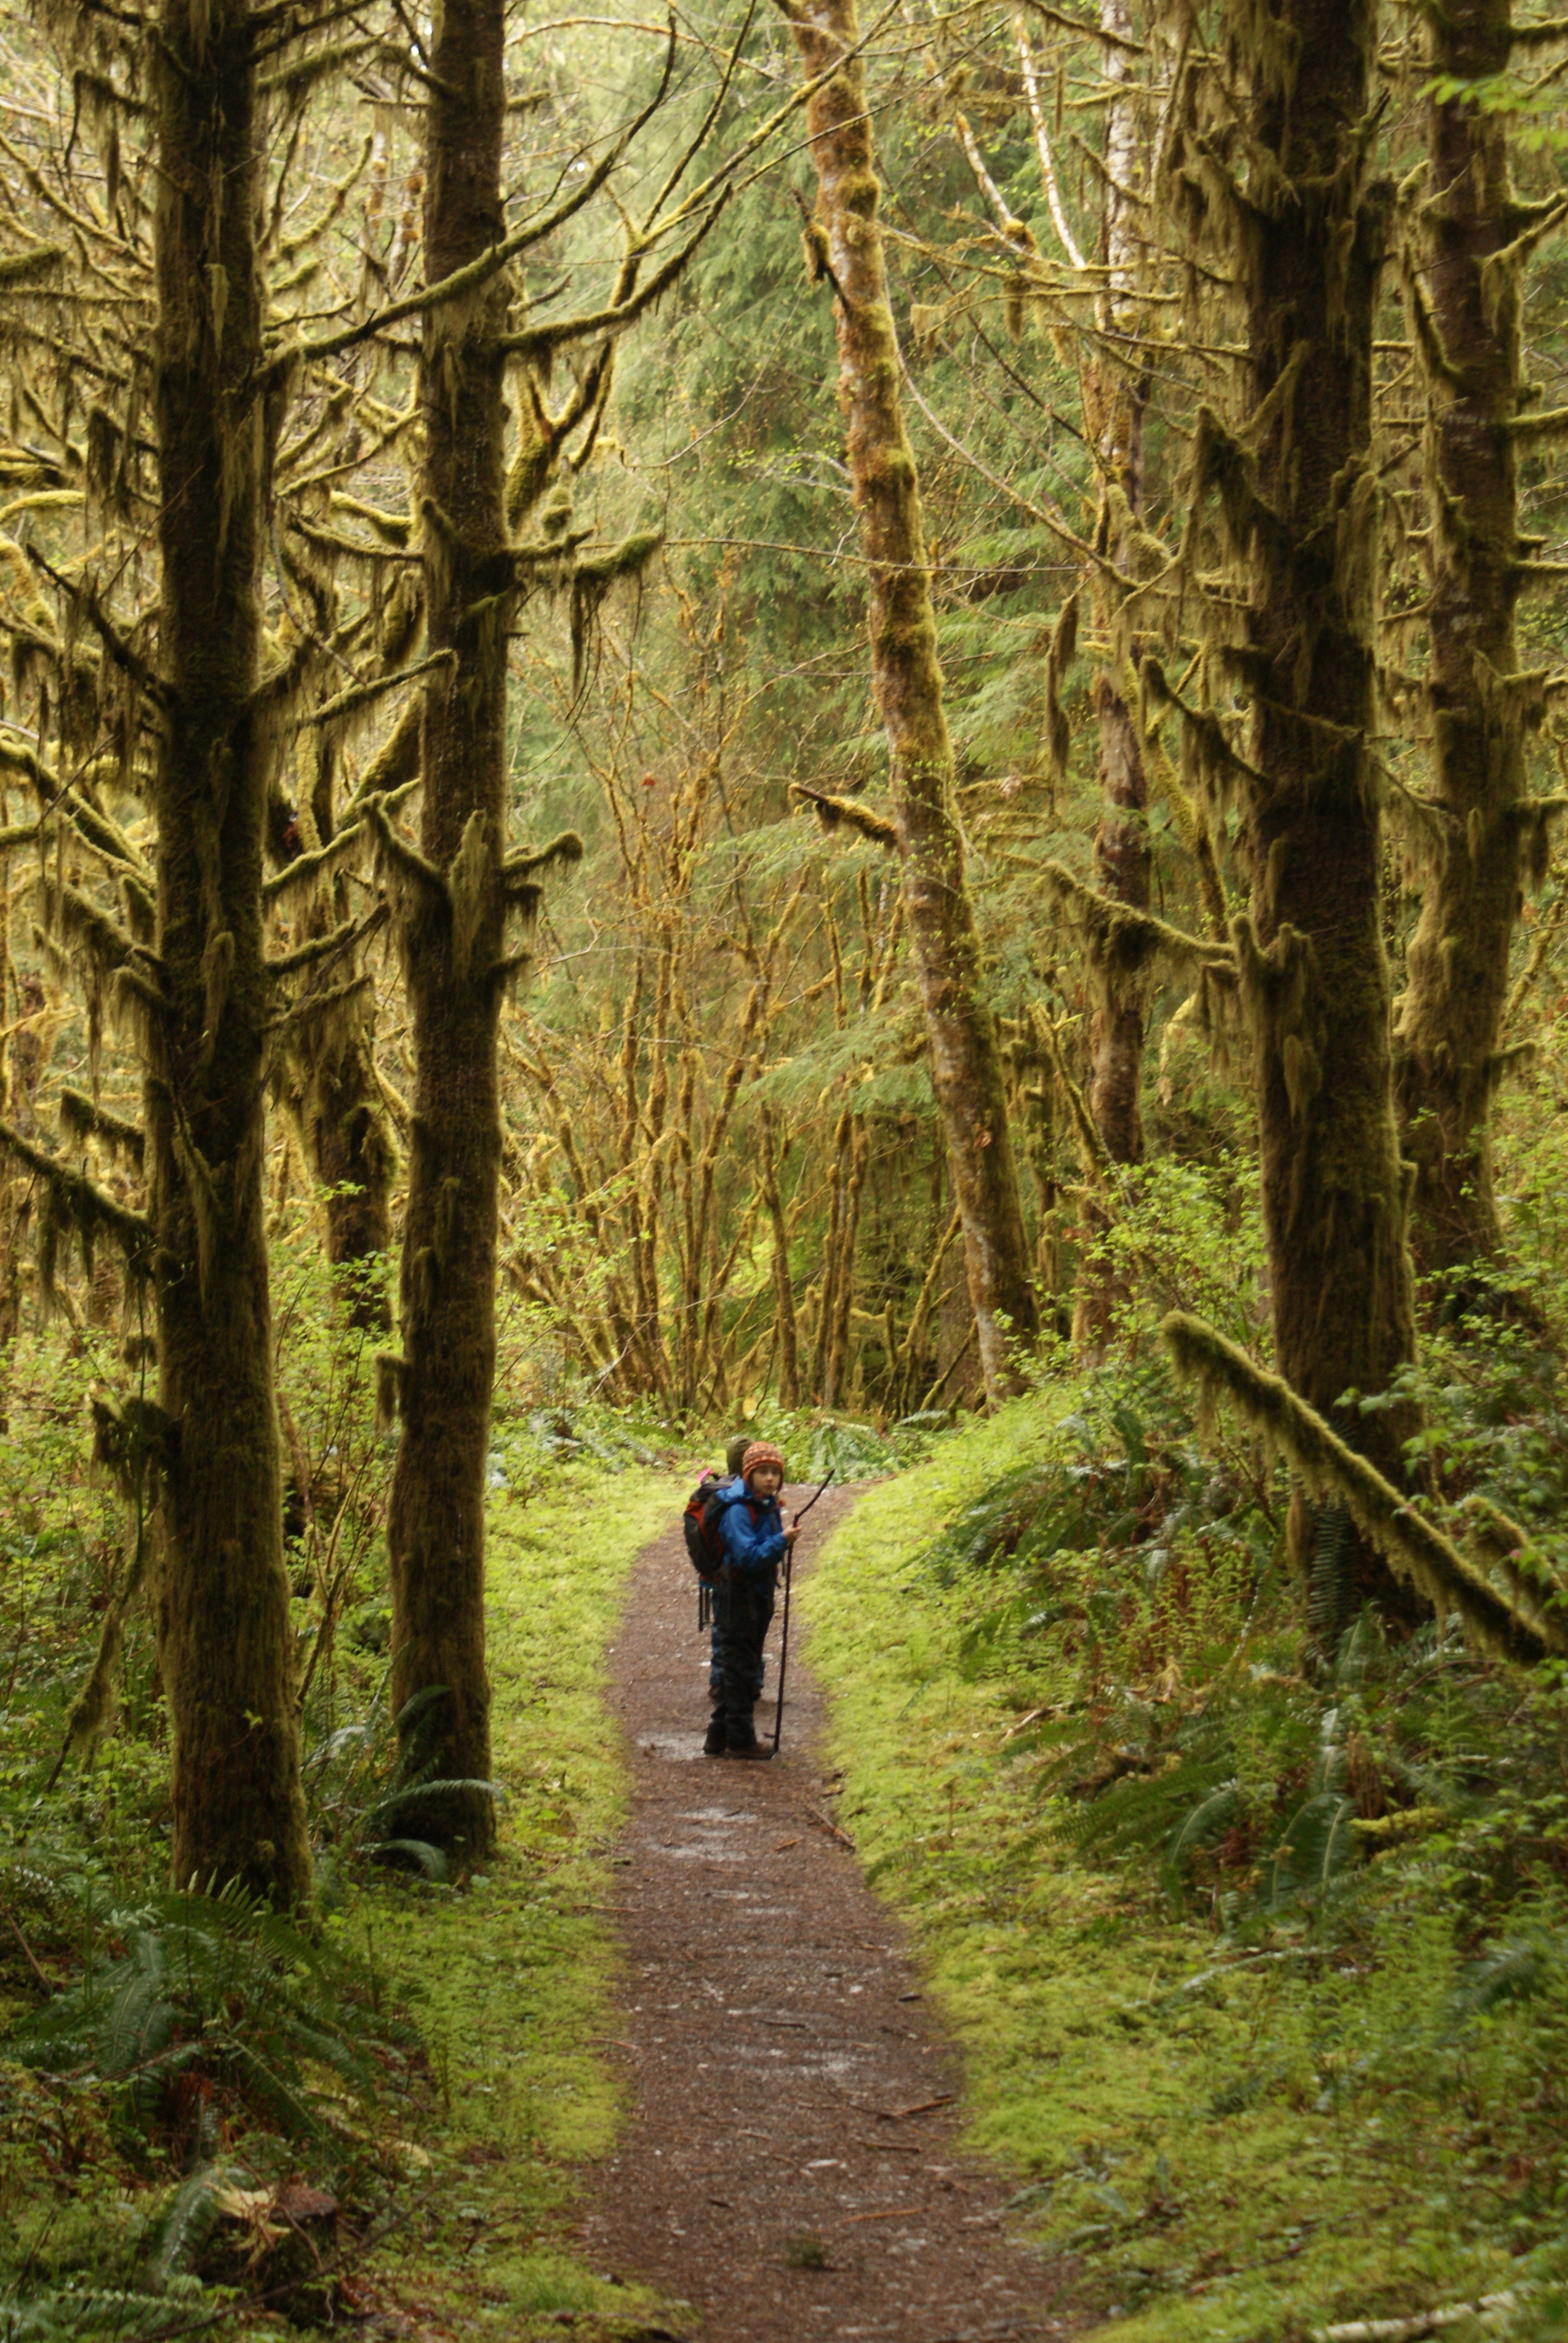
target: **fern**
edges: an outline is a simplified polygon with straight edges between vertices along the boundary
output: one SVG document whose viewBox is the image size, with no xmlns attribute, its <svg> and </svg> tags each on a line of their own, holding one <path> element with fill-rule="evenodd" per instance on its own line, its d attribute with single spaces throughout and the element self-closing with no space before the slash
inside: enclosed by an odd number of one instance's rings
<svg viewBox="0 0 1568 2343">
<path fill-rule="evenodd" d="M 1353 1597 L 1353 1570 L 1357 1540 L 1349 1510 L 1342 1502 L 1320 1503 L 1314 1519 L 1312 1553 L 1309 1572 L 1307 1612 L 1309 1627 L 1319 1646 L 1326 1652 L 1334 1648 L 1342 1634 Z"/>
<path fill-rule="evenodd" d="M 1362 1850 L 1352 1827 L 1354 1803 L 1332 1790 L 1325 1790 L 1306 1800 L 1296 1811 L 1269 1860 L 1258 1900 L 1262 1908 L 1272 1913 L 1304 1898 L 1327 1899 L 1344 1874 L 1359 1861 Z"/>
<path fill-rule="evenodd" d="M 1197 1808 L 1208 1804 L 1231 1773 L 1230 1753 L 1220 1748 L 1192 1751 L 1162 1773 L 1128 1775 L 1076 1811 L 1062 1825 L 1062 1834 L 1081 1854 L 1104 1856 L 1164 1855 Z"/>
<path fill-rule="evenodd" d="M 252 2177 L 242 2165 L 211 2163 L 189 2176 L 177 2191 L 167 2211 L 151 2268 L 154 2283 L 162 2289 L 171 2278 L 190 2269 L 212 2233 L 218 2217 L 217 2191 L 224 2187 L 248 2184 Z"/>
<path fill-rule="evenodd" d="M 108 1926 L 128 1943 L 123 1957 L 97 1968 L 34 2016 L 7 2046 L 18 2062 L 55 2074 L 85 2065 L 122 2086 L 125 2111 L 140 2124 L 156 2121 L 178 2077 L 195 2068 L 288 2136 L 320 2138 L 325 2129 L 303 2082 L 306 2062 L 328 2066 L 353 2087 L 369 2088 L 374 2072 L 353 2034 L 358 2021 L 347 1998 L 347 1976 L 285 1918 L 234 1890 L 212 1898 L 180 1894 L 158 1897 L 131 1912 L 108 1915 Z"/>
<path fill-rule="evenodd" d="M 115 2338 L 117 2343 L 132 2343 L 141 2336 L 178 2334 L 210 2323 L 212 2313 L 203 2310 L 188 2322 L 171 2321 L 169 2302 L 163 2297 L 136 2291 L 63 2288 L 51 2289 L 27 2301 L 0 2301 L 0 2343 L 55 2343 L 55 2338 Z"/>
<path fill-rule="evenodd" d="M 1456 2032 L 1505 2001 L 1531 1999 L 1547 1988 L 1560 1995 L 1563 1982 L 1565 1947 L 1562 1937 L 1545 1935 L 1504 1940 L 1468 1965 L 1448 2002 L 1450 2026 Z"/>
<path fill-rule="evenodd" d="M 439 1883 L 447 1882 L 450 1876 L 450 1865 L 444 1852 L 430 1843 L 406 1837 L 395 1837 L 366 1843 L 364 1852 L 376 1861 L 397 1863 L 401 1860 L 416 1868 L 426 1877 Z"/>
</svg>

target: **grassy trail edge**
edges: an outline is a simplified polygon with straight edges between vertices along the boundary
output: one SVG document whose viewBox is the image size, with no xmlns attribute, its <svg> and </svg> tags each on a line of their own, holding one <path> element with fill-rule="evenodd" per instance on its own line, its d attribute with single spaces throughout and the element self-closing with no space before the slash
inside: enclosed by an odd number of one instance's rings
<svg viewBox="0 0 1568 2343">
<path fill-rule="evenodd" d="M 505 1788 L 496 1859 L 462 1891 L 423 1885 L 358 1896 L 338 1922 L 346 1939 L 417 2024 L 438 2087 L 443 2118 L 437 2134 L 406 2145 L 412 2195 L 408 2222 L 378 2249 L 367 2278 L 419 2327 L 529 2338 L 559 2332 L 559 2313 L 576 2313 L 572 2331 L 587 2339 L 643 2331 L 664 2307 L 638 2287 L 610 2283 L 581 2257 L 570 2224 L 589 2167 L 609 2151 L 622 2117 L 624 2088 L 606 2053 L 615 2036 L 619 1948 L 610 1916 L 613 1851 L 627 1813 L 628 1772 L 619 1735 L 607 1706 L 608 1653 L 622 1624 L 629 1574 L 641 1546 L 668 1526 L 686 1493 L 689 1475 L 622 1473 L 574 1463 L 553 1470 L 545 1493 L 496 1501 L 487 1529 L 487 1617 L 495 1774 Z"/>
</svg>

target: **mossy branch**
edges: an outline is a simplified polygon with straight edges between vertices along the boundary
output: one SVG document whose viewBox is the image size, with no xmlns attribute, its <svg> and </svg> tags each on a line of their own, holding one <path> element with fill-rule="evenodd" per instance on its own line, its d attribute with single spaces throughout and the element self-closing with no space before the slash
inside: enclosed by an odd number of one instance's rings
<svg viewBox="0 0 1568 2343">
<path fill-rule="evenodd" d="M 1532 1664 L 1550 1654 L 1568 1654 L 1568 1614 L 1559 1620 L 1544 1610 L 1527 1614 L 1484 1574 L 1278 1376 L 1263 1369 L 1215 1329 L 1187 1312 L 1172 1312 L 1161 1322 L 1161 1332 L 1180 1376 L 1199 1385 L 1210 1407 L 1220 1393 L 1231 1398 L 1251 1430 L 1285 1459 L 1315 1497 L 1345 1503 L 1358 1529 L 1400 1578 L 1412 1586 L 1442 1615 L 1457 1613 L 1471 1641 L 1492 1656 Z"/>
<path fill-rule="evenodd" d="M 1081 592 L 1074 591 L 1064 604 L 1053 627 L 1048 649 L 1044 681 L 1047 749 L 1050 770 L 1057 782 L 1064 784 L 1068 777 L 1070 745 L 1070 729 L 1060 698 L 1060 688 L 1075 659 Z"/>
<path fill-rule="evenodd" d="M 399 548 L 408 548 L 415 525 L 412 516 L 394 514 L 340 492 L 334 492 L 331 497 L 331 508 L 363 520 L 389 546 Z"/>
<path fill-rule="evenodd" d="M 112 1154 L 126 1156 L 139 1170 L 145 1157 L 145 1133 L 139 1126 L 116 1114 L 74 1086 L 65 1085 L 57 1096 L 57 1115 L 62 1137 L 79 1145 L 95 1139 L 106 1147 Z"/>
<path fill-rule="evenodd" d="M 535 358 L 544 358 L 573 342 L 598 336 L 616 336 L 645 314 L 674 285 L 720 218 L 733 193 L 727 188 L 697 231 L 651 275 L 646 283 L 630 296 L 593 311 L 500 337 L 500 347 Z"/>
<path fill-rule="evenodd" d="M 45 1787 L 53 1789 L 69 1759 L 79 1755 L 89 1761 L 112 1723 L 116 1707 L 116 1681 L 123 1651 L 126 1623 L 132 1604 L 144 1582 L 149 1541 L 144 1529 L 123 1586 L 104 1614 L 93 1664 L 83 1684 L 66 1712 L 60 1750 Z M 95 1457 L 106 1462 L 105 1429 L 120 1432 L 125 1417 L 116 1404 L 95 1399 L 92 1403 L 95 1422 Z"/>
<path fill-rule="evenodd" d="M 1161 953 L 1181 964 L 1235 971 L 1236 959 L 1232 946 L 1196 938 L 1149 913 L 1141 911 L 1104 896 L 1077 879 L 1065 866 L 1051 860 L 1040 866 L 1042 880 L 1057 904 L 1086 929 L 1098 953 L 1130 974 Z"/>
<path fill-rule="evenodd" d="M 1163 708 L 1174 709 L 1181 717 L 1200 768 L 1209 780 L 1220 770 L 1236 775 L 1266 789 L 1268 778 L 1231 746 L 1216 715 L 1191 707 L 1168 678 L 1160 660 L 1151 654 L 1145 658 L 1140 675 L 1147 699 Z"/>
<path fill-rule="evenodd" d="M 75 582 L 54 567 L 35 546 L 25 547 L 27 558 L 52 581 L 75 606 L 97 637 L 112 662 L 129 677 L 152 704 L 166 708 L 171 697 L 168 686 L 128 640 L 103 608 L 95 591 Z"/>
<path fill-rule="evenodd" d="M 573 694 L 580 687 L 588 641 L 598 608 L 616 581 L 640 578 L 664 543 L 663 531 L 635 533 L 598 555 L 578 558 L 572 569 L 569 622 L 573 663 Z"/>
<path fill-rule="evenodd" d="M 388 736 L 366 769 L 349 804 L 355 811 L 375 798 L 381 798 L 388 811 L 401 804 L 417 783 L 419 776 L 419 749 L 422 719 L 422 701 L 417 698 L 407 703 Z"/>
<path fill-rule="evenodd" d="M 1045 1013 L 1035 1018 L 1036 1028 L 1046 1045 L 1059 1086 L 1066 1099 L 1087 1175 L 1101 1189 L 1108 1191 L 1115 1184 L 1116 1168 L 1088 1101 L 1068 1066 L 1058 1025 Z"/>
<path fill-rule="evenodd" d="M 307 727 L 323 727 L 371 703 L 385 694 L 438 670 L 457 668 L 456 652 L 442 649 L 407 669 L 349 688 L 321 704 L 307 720 Z"/>
<path fill-rule="evenodd" d="M 374 976 L 367 971 L 333 985 L 306 994 L 280 1014 L 268 1021 L 267 1031 L 274 1034 L 332 1016 L 374 987 Z"/>
<path fill-rule="evenodd" d="M 98 1235 L 106 1235 L 119 1247 L 133 1275 L 147 1275 L 156 1235 L 150 1220 L 129 1210 L 89 1179 L 52 1156 L 5 1120 L 0 1120 L 0 1146 L 44 1183 L 48 1202 L 47 1224 L 56 1239 L 62 1231 L 73 1232 L 88 1252 Z M 52 1287 L 52 1258 L 44 1261 L 45 1291 Z"/>
<path fill-rule="evenodd" d="M 116 920 L 82 890 L 70 885 L 57 888 L 45 880 L 40 889 L 46 911 L 66 943 L 80 951 L 94 967 L 106 974 L 124 967 L 134 948 Z"/>
<path fill-rule="evenodd" d="M 20 254 L 0 256 L 0 291 L 36 283 L 53 273 L 67 257 L 64 246 L 45 245 Z"/>
<path fill-rule="evenodd" d="M 1568 406 L 1535 413 L 1527 412 L 1509 419 L 1504 427 L 1509 436 L 1516 441 L 1533 442 L 1560 436 L 1568 431 Z"/>
<path fill-rule="evenodd" d="M 567 830 L 541 848 L 520 852 L 507 859 L 500 866 L 500 883 L 510 900 L 522 890 L 529 899 L 537 897 L 537 890 L 531 883 L 547 871 L 576 866 L 581 862 L 586 849 L 579 833 Z"/>
<path fill-rule="evenodd" d="M 450 894 L 446 877 L 394 829 L 383 799 L 370 800 L 365 810 L 376 836 L 382 865 L 402 880 L 407 889 L 450 907 Z"/>
<path fill-rule="evenodd" d="M 1501 1574 L 1520 1607 L 1532 1610 L 1543 1603 L 1568 1606 L 1568 1586 L 1528 1532 L 1481 1494 L 1473 1493 L 1464 1503 L 1472 1523 L 1469 1542 L 1486 1567 Z"/>
<path fill-rule="evenodd" d="M 310 884 L 315 878 L 334 868 L 362 843 L 370 826 L 371 804 L 379 803 L 388 816 L 397 811 L 419 785 L 418 776 L 394 790 L 354 799 L 338 831 L 325 846 L 297 855 L 284 869 L 263 880 L 262 900 L 271 909 L 286 904 L 290 894 Z M 411 753 L 417 757 L 418 732 L 417 703 L 411 726 Z"/>
<path fill-rule="evenodd" d="M 346 920 L 326 935 L 309 940 L 293 950 L 266 961 L 268 975 L 283 979 L 347 951 L 375 934 L 390 916 L 387 906 L 379 903 L 361 919 Z"/>
<path fill-rule="evenodd" d="M 856 799 L 823 792 L 803 783 L 790 782 L 788 794 L 810 805 L 823 829 L 832 830 L 843 823 L 867 840 L 897 853 L 901 845 L 895 823 Z"/>
</svg>

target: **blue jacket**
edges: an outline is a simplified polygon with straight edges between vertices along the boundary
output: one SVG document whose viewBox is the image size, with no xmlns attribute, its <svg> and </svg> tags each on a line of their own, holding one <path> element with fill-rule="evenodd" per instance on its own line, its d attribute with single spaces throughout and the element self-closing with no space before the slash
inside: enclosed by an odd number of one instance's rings
<svg viewBox="0 0 1568 2343">
<path fill-rule="evenodd" d="M 726 1561 L 735 1571 L 750 1575 L 775 1572 L 785 1554 L 782 1516 L 777 1496 L 763 1499 L 749 1492 L 742 1479 L 737 1477 L 719 1492 L 723 1509 L 719 1518 L 719 1539 Z"/>
</svg>

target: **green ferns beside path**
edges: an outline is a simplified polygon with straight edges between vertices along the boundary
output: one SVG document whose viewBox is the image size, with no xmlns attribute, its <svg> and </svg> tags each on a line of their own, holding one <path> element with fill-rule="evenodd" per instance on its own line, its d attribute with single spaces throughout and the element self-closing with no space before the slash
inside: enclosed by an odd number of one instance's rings
<svg viewBox="0 0 1568 2343">
<path fill-rule="evenodd" d="M 1212 1467 L 1178 1436 L 1144 1467 L 1135 1418 L 1086 1465 L 1084 1420 L 1031 1399 L 940 1444 L 936 1459 L 864 1495 L 805 1590 L 809 1660 L 829 1691 L 843 1789 L 837 1811 L 880 1887 L 900 1908 L 969 2066 L 970 2142 L 1018 2173 L 1018 2217 L 1063 2269 L 1067 2294 L 1130 2343 L 1285 2343 L 1338 2321 L 1398 2318 L 1514 2288 L 1522 2308 L 1476 2334 L 1563 2335 L 1564 2127 L 1563 1900 L 1552 1857 L 1551 1788 L 1511 1795 L 1509 1769 L 1528 1744 L 1548 1757 L 1563 1739 L 1558 1690 L 1478 1670 L 1453 1642 L 1402 1660 L 1398 1698 L 1379 1708 L 1378 1654 L 1342 1654 L 1339 1679 L 1307 1684 L 1265 1533 L 1248 1546 L 1245 1508 L 1203 1503 Z M 979 1559 L 988 1516 L 1016 1563 Z M 1034 1483 L 1037 1532 L 1020 1536 L 1023 1492 Z M 981 1510 L 976 1502 L 1010 1475 L 1014 1493 Z M 977 1506 L 935 1553 L 935 1534 Z"/>
</svg>

